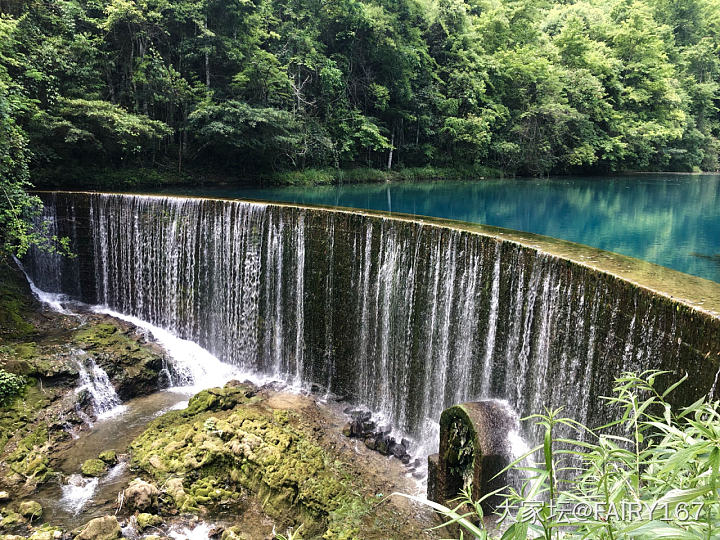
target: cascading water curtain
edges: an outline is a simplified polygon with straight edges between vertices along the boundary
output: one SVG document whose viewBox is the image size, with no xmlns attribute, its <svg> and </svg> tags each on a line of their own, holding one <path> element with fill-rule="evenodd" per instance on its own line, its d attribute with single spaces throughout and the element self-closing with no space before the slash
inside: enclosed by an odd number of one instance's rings
<svg viewBox="0 0 720 540">
<path fill-rule="evenodd" d="M 316 383 L 336 394 L 344 395 L 382 415 L 398 429 L 432 445 L 437 420 L 445 406 L 486 397 L 506 399 L 522 416 L 549 407 L 566 406 L 565 414 L 594 425 L 604 421 L 601 409 L 589 405 L 611 392 L 613 378 L 623 370 L 661 368 L 680 373 L 689 368 L 701 373 L 690 392 L 706 392 L 718 367 L 704 363 L 698 343 L 702 336 L 687 322 L 693 313 L 619 279 L 521 245 L 464 230 L 361 213 L 234 201 L 125 195 L 57 195 L 46 197 L 46 213 L 61 233 L 71 236 L 86 269 L 73 269 L 55 257 L 35 253 L 27 259 L 30 271 L 40 282 L 153 323 L 202 345 L 223 361 L 292 382 Z M 93 284 L 81 291 L 68 276 L 69 271 Z"/>
</svg>

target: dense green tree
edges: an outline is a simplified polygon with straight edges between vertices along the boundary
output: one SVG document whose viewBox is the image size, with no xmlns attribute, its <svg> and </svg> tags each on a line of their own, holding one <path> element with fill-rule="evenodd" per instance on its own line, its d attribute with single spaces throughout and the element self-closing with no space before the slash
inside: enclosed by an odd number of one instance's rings
<svg viewBox="0 0 720 540">
<path fill-rule="evenodd" d="M 56 173 L 101 163 L 114 167 L 248 174 L 305 167 L 379 167 L 488 165 L 516 174 L 544 175 L 552 173 L 628 170 L 718 170 L 720 145 L 720 0 L 354 0 L 1 0 L 0 62 L 4 177 L 22 184 L 32 175 Z"/>
</svg>

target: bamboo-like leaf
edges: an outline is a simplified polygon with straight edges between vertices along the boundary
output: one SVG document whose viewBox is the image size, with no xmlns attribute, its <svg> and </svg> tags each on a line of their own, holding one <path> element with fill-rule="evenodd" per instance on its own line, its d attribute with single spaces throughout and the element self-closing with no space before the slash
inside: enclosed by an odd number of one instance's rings
<svg viewBox="0 0 720 540">
<path fill-rule="evenodd" d="M 487 532 L 481 529 L 470 521 L 447 507 L 438 503 L 416 496 L 394 492 L 389 496 L 400 496 L 429 507 L 450 518 L 452 523 L 457 523 L 478 538 L 482 539 L 487 537 Z"/>
</svg>

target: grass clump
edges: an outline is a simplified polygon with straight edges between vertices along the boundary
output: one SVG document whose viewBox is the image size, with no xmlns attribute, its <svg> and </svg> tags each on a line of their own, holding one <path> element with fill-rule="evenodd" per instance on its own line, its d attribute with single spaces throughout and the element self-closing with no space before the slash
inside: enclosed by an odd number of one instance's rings
<svg viewBox="0 0 720 540">
<path fill-rule="evenodd" d="M 507 467 L 525 474 L 525 479 L 521 487 L 507 489 L 492 521 L 500 521 L 500 528 L 484 527 L 486 521 L 479 501 L 472 501 L 469 489 L 459 496 L 457 507 L 451 509 L 432 502 L 427 503 L 444 516 L 446 521 L 442 526 L 476 538 L 499 538 L 503 540 L 593 538 L 613 540 L 620 539 L 702 539 L 717 538 L 720 533 L 720 500 L 718 479 L 720 475 L 720 402 L 704 398 L 688 406 L 676 410 L 665 399 L 686 377 L 664 390 L 658 390 L 658 377 L 666 372 L 648 371 L 638 375 L 628 372 L 617 378 L 613 396 L 605 398 L 610 406 L 619 412 L 618 420 L 596 429 L 590 429 L 571 419 L 560 416 L 561 410 L 551 410 L 528 417 L 540 428 L 543 442 Z"/>
</svg>

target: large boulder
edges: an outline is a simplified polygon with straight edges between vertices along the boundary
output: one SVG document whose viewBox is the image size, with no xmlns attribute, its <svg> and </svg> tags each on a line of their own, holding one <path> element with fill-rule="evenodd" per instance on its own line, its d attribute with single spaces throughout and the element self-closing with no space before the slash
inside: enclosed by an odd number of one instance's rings
<svg viewBox="0 0 720 540">
<path fill-rule="evenodd" d="M 75 537 L 75 540 L 118 540 L 121 536 L 121 529 L 116 516 L 104 516 L 89 521 Z"/>
<path fill-rule="evenodd" d="M 157 507 L 159 490 L 154 485 L 139 478 L 137 478 L 129 484 L 124 493 L 125 504 L 132 510 L 143 512 L 149 509 Z"/>
</svg>

